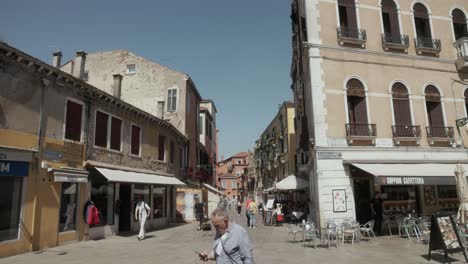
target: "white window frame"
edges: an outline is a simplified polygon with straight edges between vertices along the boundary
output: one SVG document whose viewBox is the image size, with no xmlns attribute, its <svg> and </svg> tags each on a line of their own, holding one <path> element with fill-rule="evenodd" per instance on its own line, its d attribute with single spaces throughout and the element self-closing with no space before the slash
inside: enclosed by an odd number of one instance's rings
<svg viewBox="0 0 468 264">
<path fill-rule="evenodd" d="M 402 80 L 394 80 L 390 83 L 389 90 L 389 95 L 391 110 L 392 121 L 392 125 L 395 125 L 395 115 L 393 103 L 393 97 L 392 88 L 395 83 L 400 83 L 404 85 L 408 92 L 408 96 L 410 111 L 411 125 L 413 126 L 415 125 L 414 114 L 414 110 L 412 100 L 412 93 L 410 88 L 407 83 Z"/>
<path fill-rule="evenodd" d="M 343 85 L 344 96 L 344 100 L 345 118 L 346 124 L 350 123 L 349 118 L 348 100 L 347 89 L 347 85 L 348 81 L 352 79 L 356 79 L 360 81 L 363 84 L 365 93 L 366 103 L 366 108 L 367 114 L 368 124 L 372 124 L 370 109 L 369 101 L 368 88 L 367 84 L 360 76 L 354 75 L 352 75 L 345 78 Z"/>
<path fill-rule="evenodd" d="M 177 88 L 169 88 L 167 91 L 166 96 L 166 100 L 167 102 L 165 111 L 168 112 L 174 113 L 178 111 L 178 105 L 179 89 Z M 174 110 L 169 110 L 169 101 L 170 103 L 169 96 L 169 92 L 175 90 L 175 98 L 176 98 L 175 102 L 175 106 Z"/>
<path fill-rule="evenodd" d="M 411 5 L 411 7 L 410 12 L 412 21 L 413 29 L 413 33 L 415 38 L 417 38 L 418 37 L 416 29 L 415 21 L 414 8 L 415 4 L 419 3 L 425 6 L 428 12 L 428 16 L 430 28 L 431 38 L 434 39 L 436 38 L 434 34 L 433 28 L 432 17 L 432 12 L 429 6 L 429 4 L 422 0 L 414 0 Z"/>
<path fill-rule="evenodd" d="M 81 105 L 82 107 L 81 120 L 81 124 L 80 139 L 79 143 L 82 143 L 84 140 L 84 135 L 85 115 L 85 103 L 82 101 L 78 99 L 70 97 L 66 97 L 66 102 L 64 108 L 64 121 L 62 127 L 63 136 L 63 140 L 69 142 L 78 142 L 70 139 L 66 139 L 65 136 L 66 129 L 66 125 L 67 119 L 66 121 L 68 101 L 70 101 Z"/>
<path fill-rule="evenodd" d="M 131 123 L 130 128 L 130 152 L 129 150 L 130 156 L 137 157 L 141 157 L 142 149 L 142 127 L 134 123 Z M 132 151 L 132 146 L 133 130 L 133 126 L 139 127 L 140 128 L 139 135 L 139 151 L 138 155 L 133 154 Z"/>
<path fill-rule="evenodd" d="M 222 179 L 221 182 L 221 186 L 223 189 L 227 189 L 226 186 L 227 188 L 226 184 L 226 180 Z"/>
<path fill-rule="evenodd" d="M 394 0 L 391 0 L 395 3 L 397 10 L 398 19 L 400 35 L 404 35 L 403 31 L 403 27 L 401 17 L 401 9 L 398 1 Z M 384 34 L 384 27 L 382 13 L 382 0 L 379 0 L 380 19 L 381 23 L 381 33 Z"/>
<path fill-rule="evenodd" d="M 231 180 L 231 188 L 232 190 L 236 190 L 237 188 L 237 184 L 236 180 Z"/>
<path fill-rule="evenodd" d="M 95 110 L 94 123 L 94 131 L 93 146 L 94 148 L 103 149 L 113 152 L 121 153 L 122 152 L 123 144 L 123 130 L 124 124 L 123 119 L 109 113 L 109 112 L 101 110 L 102 109 L 97 109 Z M 103 147 L 95 145 L 96 132 L 97 112 L 100 112 L 104 114 L 108 115 L 108 119 L 107 124 L 106 147 Z M 115 150 L 110 148 L 111 132 L 111 127 L 112 117 L 113 117 L 122 121 L 121 125 L 120 142 L 120 150 Z"/>
<path fill-rule="evenodd" d="M 449 15 L 451 24 L 452 34 L 453 42 L 456 42 L 456 38 L 454 29 L 453 24 L 453 18 L 452 14 L 455 9 L 459 9 L 461 11 L 465 14 L 465 19 L 467 23 L 467 26 L 468 27 L 468 19 L 467 13 L 463 7 L 459 6 L 453 6 L 450 10 Z M 467 33 L 468 32 L 468 28 L 467 27 Z"/>
<path fill-rule="evenodd" d="M 444 123 L 444 127 L 447 127 L 447 120 L 445 108 L 444 97 L 442 90 L 439 85 L 433 82 L 428 82 L 423 85 L 422 91 L 424 103 L 424 111 L 426 124 L 426 128 L 430 126 L 429 121 L 427 110 L 426 98 L 426 94 L 425 91 L 427 86 L 431 85 L 435 87 L 438 91 L 440 95 L 441 100 L 440 100 L 442 111 L 443 119 Z"/>
<path fill-rule="evenodd" d="M 135 74 L 136 72 L 136 64 L 134 63 L 130 63 L 132 64 L 126 64 L 126 74 L 131 75 Z M 130 71 L 130 67 L 133 66 L 133 71 Z"/>
</svg>

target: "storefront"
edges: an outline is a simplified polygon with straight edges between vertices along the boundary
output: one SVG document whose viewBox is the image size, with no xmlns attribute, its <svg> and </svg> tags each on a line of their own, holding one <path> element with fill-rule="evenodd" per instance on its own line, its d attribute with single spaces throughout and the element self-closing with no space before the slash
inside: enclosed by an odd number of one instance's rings
<svg viewBox="0 0 468 264">
<path fill-rule="evenodd" d="M 406 214 L 429 215 L 439 211 L 449 211 L 454 212 L 458 209 L 459 203 L 457 196 L 454 172 L 456 164 L 373 164 L 352 163 L 350 167 L 353 181 L 356 209 L 356 216 L 359 222 L 364 222 L 371 218 L 371 202 L 374 197 L 376 192 L 380 192 L 383 200 L 383 206 L 384 214 Z M 465 165 L 465 170 L 468 169 L 468 165 Z"/>
<path fill-rule="evenodd" d="M 91 239 L 101 238 L 118 234 L 120 233 L 139 230 L 139 224 L 136 220 L 134 214 L 135 206 L 139 201 L 143 201 L 151 207 L 150 217 L 146 224 L 147 229 L 159 227 L 166 225 L 173 220 L 173 215 L 175 215 L 175 186 L 183 185 L 185 184 L 174 177 L 163 175 L 144 173 L 139 172 L 89 166 L 90 178 L 89 186 L 91 191 L 89 202 L 92 202 L 97 208 L 99 212 L 99 224 L 90 226 L 89 235 Z"/>
</svg>

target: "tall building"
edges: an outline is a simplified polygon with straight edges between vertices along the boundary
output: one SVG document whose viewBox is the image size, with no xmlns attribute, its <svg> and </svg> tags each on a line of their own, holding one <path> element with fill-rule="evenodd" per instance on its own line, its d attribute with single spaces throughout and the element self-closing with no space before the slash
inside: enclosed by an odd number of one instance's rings
<svg viewBox="0 0 468 264">
<path fill-rule="evenodd" d="M 275 184 L 287 177 L 296 173 L 296 138 L 294 126 L 295 111 L 293 102 L 286 101 L 281 104 L 277 113 L 265 130 L 262 133 L 256 143 L 255 150 L 255 157 L 257 161 L 258 171 L 258 180 L 256 181 L 257 189 L 262 190 L 269 189 L 273 191 Z"/>
<path fill-rule="evenodd" d="M 216 118 L 217 110 L 215 105 L 213 101 L 208 99 L 203 99 L 200 104 L 200 119 L 199 123 L 200 133 L 200 142 L 201 144 L 199 158 L 200 176 L 214 186 L 216 186 L 216 173 L 217 155 Z"/>
<path fill-rule="evenodd" d="M 298 137 L 297 153 L 298 169 L 309 174 L 311 215 L 312 220 L 322 225 L 329 219 L 356 218 L 361 224 L 371 218 L 371 201 L 379 191 L 384 199 L 383 208 L 385 213 L 393 211 L 426 215 L 442 210 L 454 210 L 458 207 L 453 172 L 456 162 L 467 163 L 467 126 L 456 128 L 456 120 L 467 116 L 468 103 L 467 76 L 467 18 L 468 2 L 460 0 L 447 1 L 405 0 L 293 0 L 291 17 L 293 30 L 292 41 L 293 50 L 291 72 L 296 112 L 296 125 Z"/>
</svg>

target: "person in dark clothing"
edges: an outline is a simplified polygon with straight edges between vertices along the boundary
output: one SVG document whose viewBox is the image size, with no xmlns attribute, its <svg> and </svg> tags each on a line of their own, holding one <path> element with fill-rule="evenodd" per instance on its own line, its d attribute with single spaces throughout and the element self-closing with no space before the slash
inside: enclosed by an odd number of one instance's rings
<svg viewBox="0 0 468 264">
<path fill-rule="evenodd" d="M 194 207 L 195 211 L 196 218 L 199 223 L 199 226 L 197 230 L 201 230 L 202 229 L 202 225 L 204 220 L 204 204 L 198 200 L 196 200 L 196 203 Z"/>
<path fill-rule="evenodd" d="M 381 235 L 383 216 L 383 200 L 381 196 L 380 192 L 376 192 L 373 201 L 372 199 L 371 208 L 372 214 L 375 221 L 375 225 L 374 228 L 375 232 L 379 235 Z"/>
</svg>

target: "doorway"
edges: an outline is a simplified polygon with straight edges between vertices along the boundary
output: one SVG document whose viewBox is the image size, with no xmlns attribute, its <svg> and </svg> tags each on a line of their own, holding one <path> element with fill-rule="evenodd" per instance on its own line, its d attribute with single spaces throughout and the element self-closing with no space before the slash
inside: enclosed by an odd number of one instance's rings
<svg viewBox="0 0 468 264">
<path fill-rule="evenodd" d="M 119 190 L 120 194 L 120 205 L 119 226 L 119 231 L 121 232 L 130 231 L 131 223 L 131 207 L 132 209 L 131 200 L 131 185 L 129 184 L 125 184 L 121 183 L 120 186 Z"/>
<path fill-rule="evenodd" d="M 371 205 L 370 188 L 370 182 L 368 179 L 364 179 L 353 179 L 354 193 L 355 200 L 356 216 L 356 220 L 362 224 L 372 219 L 370 203 Z"/>
</svg>

